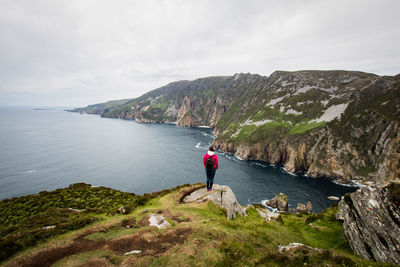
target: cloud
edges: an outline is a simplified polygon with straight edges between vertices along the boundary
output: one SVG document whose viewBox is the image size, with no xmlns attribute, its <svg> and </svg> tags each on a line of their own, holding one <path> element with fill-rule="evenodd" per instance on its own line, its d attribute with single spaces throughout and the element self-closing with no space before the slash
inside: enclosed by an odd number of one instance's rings
<svg viewBox="0 0 400 267">
<path fill-rule="evenodd" d="M 209 1 L 180 0 L 170 1 L 123 1 L 79 1 L 75 0 L 53 1 L 21 1 L 5 0 L 0 3 L 0 105 L 84 105 L 113 99 L 135 97 L 172 81 L 218 75 L 231 75 L 238 72 L 249 72 L 268 75 L 275 70 L 324 69 L 351 69 L 390 75 L 399 73 L 400 57 L 397 51 L 400 39 L 400 19 L 396 12 L 400 9 L 400 2 L 395 0 L 371 1 L 366 2 L 361 0 L 293 1 Z"/>
</svg>

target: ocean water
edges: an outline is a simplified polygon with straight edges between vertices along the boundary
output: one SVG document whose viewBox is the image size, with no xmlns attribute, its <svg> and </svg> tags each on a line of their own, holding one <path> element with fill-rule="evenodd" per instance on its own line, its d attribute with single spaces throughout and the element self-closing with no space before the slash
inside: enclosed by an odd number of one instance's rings
<svg viewBox="0 0 400 267">
<path fill-rule="evenodd" d="M 102 118 L 95 115 L 84 115 L 66 112 L 61 109 L 49 110 L 34 110 L 30 108 L 0 108 L 0 199 L 4 199 L 43 191 L 66 187 L 73 183 L 83 182 L 98 186 L 104 186 L 139 194 L 147 193 L 187 183 L 205 182 L 205 173 L 202 163 L 202 159 L 213 139 L 211 129 L 192 129 L 160 124 L 141 124 L 130 121 Z M 281 192 L 285 193 L 289 199 L 289 205 L 294 208 L 298 202 L 312 201 L 314 211 L 321 211 L 334 203 L 326 198 L 331 195 L 339 197 L 348 192 L 353 192 L 355 188 L 338 185 L 326 179 L 318 179 L 289 174 L 279 167 L 260 162 L 244 161 L 226 153 L 218 153 L 220 168 L 215 175 L 215 183 L 229 185 L 241 204 L 258 203 Z"/>
</svg>

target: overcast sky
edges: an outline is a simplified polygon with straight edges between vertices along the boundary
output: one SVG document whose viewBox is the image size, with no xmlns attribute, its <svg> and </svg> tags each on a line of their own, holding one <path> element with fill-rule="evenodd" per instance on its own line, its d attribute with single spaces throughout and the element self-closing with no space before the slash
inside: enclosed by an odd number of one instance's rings
<svg viewBox="0 0 400 267">
<path fill-rule="evenodd" d="M 297 1 L 239 0 L 235 1 L 205 0 L 134 1 L 64 0 L 0 0 L 0 105 L 13 106 L 82 106 L 114 99 L 132 98 L 176 80 L 191 80 L 202 77 L 248 72 L 269 76 L 274 70 L 333 69 L 358 70 L 383 75 L 394 75 L 400 73 L 400 0 L 322 0 Z"/>
</svg>

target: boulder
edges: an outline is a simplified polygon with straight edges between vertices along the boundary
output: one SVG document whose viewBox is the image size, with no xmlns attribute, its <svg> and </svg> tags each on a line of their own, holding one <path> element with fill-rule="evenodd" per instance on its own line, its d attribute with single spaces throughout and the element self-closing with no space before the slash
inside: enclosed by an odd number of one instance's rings
<svg viewBox="0 0 400 267">
<path fill-rule="evenodd" d="M 196 202 L 201 202 L 211 200 L 216 204 L 226 209 L 227 213 L 227 219 L 232 219 L 238 214 L 243 216 L 247 216 L 247 215 L 244 209 L 238 202 L 233 192 L 229 186 L 214 184 L 212 191 L 207 191 L 207 188 L 202 188 L 195 191 L 190 194 L 183 199 L 183 203 Z"/>
<path fill-rule="evenodd" d="M 275 220 L 279 218 L 280 216 L 280 214 L 275 212 L 270 211 L 267 209 L 256 209 L 260 216 L 266 221 Z"/>
<path fill-rule="evenodd" d="M 287 212 L 288 210 L 288 198 L 285 194 L 281 193 L 280 193 L 273 198 L 265 202 L 265 206 L 266 205 L 272 208 L 276 209 L 281 212 Z"/>
<path fill-rule="evenodd" d="M 149 218 L 149 220 L 150 226 L 154 226 L 158 228 L 159 229 L 164 229 L 172 225 L 161 215 L 159 214 L 151 214 Z"/>
<path fill-rule="evenodd" d="M 117 209 L 117 213 L 122 214 L 128 214 L 129 213 L 129 209 L 124 206 L 121 206 L 121 207 Z"/>
<path fill-rule="evenodd" d="M 352 249 L 355 253 L 363 258 L 383 262 L 391 262 L 400 265 L 400 184 L 393 183 L 387 186 L 375 187 L 364 187 L 351 194 L 346 194 L 338 204 L 339 210 L 336 216 L 338 219 L 343 220 L 344 231 Z"/>
<path fill-rule="evenodd" d="M 338 201 L 341 199 L 339 197 L 335 196 L 328 196 L 328 199 L 334 201 Z"/>
</svg>

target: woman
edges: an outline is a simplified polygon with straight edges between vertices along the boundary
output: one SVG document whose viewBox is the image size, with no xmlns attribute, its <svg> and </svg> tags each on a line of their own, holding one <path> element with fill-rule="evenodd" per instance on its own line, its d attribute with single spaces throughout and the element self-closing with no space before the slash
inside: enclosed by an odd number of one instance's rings
<svg viewBox="0 0 400 267">
<path fill-rule="evenodd" d="M 204 156 L 203 162 L 205 169 L 207 177 L 206 183 L 207 185 L 207 191 L 211 191 L 212 189 L 214 178 L 216 171 L 218 168 L 218 158 L 213 147 L 214 146 L 210 146 L 208 151 Z"/>
</svg>

